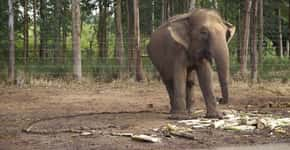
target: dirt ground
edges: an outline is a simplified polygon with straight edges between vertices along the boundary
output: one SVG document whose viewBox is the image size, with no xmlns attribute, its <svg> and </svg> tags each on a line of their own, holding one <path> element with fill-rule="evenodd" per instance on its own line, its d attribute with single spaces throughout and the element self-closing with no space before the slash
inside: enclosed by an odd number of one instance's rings
<svg viewBox="0 0 290 150">
<path fill-rule="evenodd" d="M 189 149 L 210 148 L 226 146 L 279 143 L 290 143 L 290 128 L 287 129 L 287 133 L 282 134 L 270 133 L 270 131 L 239 132 L 235 131 L 225 131 L 217 129 L 195 129 L 196 140 L 192 140 L 175 137 L 165 137 L 152 130 L 158 128 L 167 124 L 177 122 L 173 120 L 168 120 L 169 102 L 168 97 L 162 84 L 158 81 L 141 83 L 136 83 L 132 81 L 117 81 L 109 83 L 93 83 L 89 82 L 81 84 L 62 84 L 46 81 L 45 83 L 39 82 L 34 82 L 33 85 L 20 88 L 8 86 L 0 86 L 0 150 L 82 150 L 95 149 L 99 150 L 108 149 L 152 149 L 156 150 L 161 149 Z M 255 111 L 271 113 L 281 116 L 286 116 L 290 117 L 290 84 L 272 83 L 269 82 L 252 86 L 246 83 L 238 82 L 232 82 L 230 88 L 230 104 L 226 106 L 219 106 L 220 109 L 231 109 L 247 111 Z M 130 132 L 136 134 L 156 134 L 162 138 L 162 143 L 146 143 L 132 140 L 127 137 L 112 136 L 112 132 Z M 201 97 L 199 87 L 196 88 L 196 100 L 194 108 L 196 110 L 204 109 L 204 103 Z M 78 131 L 86 131 L 93 130 L 94 134 L 87 136 L 81 136 Z M 24 129 L 33 126 L 29 133 L 24 132 Z M 217 95 L 220 95 L 218 85 L 215 85 Z"/>
</svg>

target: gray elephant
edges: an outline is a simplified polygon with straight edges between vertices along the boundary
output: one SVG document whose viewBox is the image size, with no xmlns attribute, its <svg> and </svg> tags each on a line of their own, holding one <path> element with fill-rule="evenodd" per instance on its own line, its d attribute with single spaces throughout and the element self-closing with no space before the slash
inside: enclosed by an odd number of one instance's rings
<svg viewBox="0 0 290 150">
<path fill-rule="evenodd" d="M 212 72 L 211 65 L 213 59 L 216 65 L 222 93 L 221 103 L 225 104 L 228 103 L 229 96 L 228 91 L 229 69 L 229 53 L 228 44 L 235 32 L 235 27 L 229 23 L 224 21 L 216 11 L 205 9 L 195 9 L 187 13 L 179 15 L 169 18 L 169 20 L 158 28 L 151 36 L 151 38 L 147 48 L 150 59 L 159 72 L 163 82 L 165 85 L 170 99 L 171 111 L 171 118 L 176 119 L 188 117 L 188 113 L 191 113 L 191 108 L 193 101 L 193 90 L 195 74 L 194 72 L 196 72 L 201 90 L 204 98 L 207 110 L 206 118 L 221 118 L 222 116 L 216 107 L 216 100 L 213 89 Z"/>
</svg>

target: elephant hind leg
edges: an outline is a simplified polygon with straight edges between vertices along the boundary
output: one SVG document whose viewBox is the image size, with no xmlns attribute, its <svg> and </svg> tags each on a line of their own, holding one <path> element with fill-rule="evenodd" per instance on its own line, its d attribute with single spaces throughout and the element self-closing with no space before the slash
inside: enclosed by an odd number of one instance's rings
<svg viewBox="0 0 290 150">
<path fill-rule="evenodd" d="M 174 88 L 173 81 L 171 80 L 166 80 L 165 82 L 164 80 L 165 87 L 166 85 L 166 90 L 167 90 L 170 101 L 171 111 L 171 113 L 174 108 L 171 108 L 175 105 L 173 105 L 174 95 Z"/>
<path fill-rule="evenodd" d="M 174 84 L 173 80 L 166 80 L 168 81 L 164 81 L 164 83 L 166 87 L 170 100 L 171 111 L 170 109 L 171 116 L 169 116 L 169 119 L 177 120 L 178 119 L 189 119 L 189 116 L 185 114 L 176 113 L 176 110 L 178 110 L 177 106 L 176 108 L 176 103 L 174 101 Z"/>
</svg>

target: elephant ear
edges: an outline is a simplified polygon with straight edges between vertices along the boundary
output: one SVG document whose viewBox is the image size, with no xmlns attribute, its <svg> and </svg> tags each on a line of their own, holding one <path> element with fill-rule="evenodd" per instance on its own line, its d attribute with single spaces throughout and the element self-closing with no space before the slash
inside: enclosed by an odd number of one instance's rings
<svg viewBox="0 0 290 150">
<path fill-rule="evenodd" d="M 172 39 L 183 46 L 183 47 L 187 49 L 189 48 L 190 38 L 188 35 L 188 31 L 189 25 L 188 18 L 190 17 L 190 13 L 185 13 L 187 14 L 178 15 L 173 17 L 169 19 L 167 28 L 169 32 Z"/>
<path fill-rule="evenodd" d="M 230 41 L 233 37 L 235 33 L 236 28 L 235 27 L 235 26 L 230 23 L 225 21 L 224 24 L 225 24 L 227 28 L 226 37 L 227 43 L 231 42 Z"/>
</svg>

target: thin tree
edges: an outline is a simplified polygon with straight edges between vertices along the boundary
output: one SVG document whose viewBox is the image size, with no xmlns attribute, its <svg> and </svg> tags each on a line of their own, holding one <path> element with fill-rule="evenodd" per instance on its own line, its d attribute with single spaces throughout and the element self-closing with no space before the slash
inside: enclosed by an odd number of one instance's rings
<svg viewBox="0 0 290 150">
<path fill-rule="evenodd" d="M 288 0 L 288 5 L 289 3 L 288 8 L 288 34 L 287 47 L 287 51 L 286 54 L 287 52 L 287 57 L 290 58 L 290 56 L 289 52 L 290 54 L 289 50 L 290 36 L 290 0 Z"/>
<path fill-rule="evenodd" d="M 9 16 L 8 21 L 9 39 L 9 54 L 8 71 L 8 80 L 9 82 L 13 82 L 15 79 L 15 47 L 14 30 L 14 15 L 13 6 L 14 0 L 8 0 L 8 10 Z"/>
<path fill-rule="evenodd" d="M 278 23 L 278 27 L 279 41 L 279 50 L 280 58 L 283 58 L 283 41 L 282 28 L 282 24 L 281 13 L 281 9 L 279 8 L 277 8 L 277 12 L 278 20 L 277 18 Z"/>
<path fill-rule="evenodd" d="M 168 18 L 169 16 L 169 0 L 162 0 L 162 18 L 161 19 L 163 24 Z"/>
<path fill-rule="evenodd" d="M 98 33 L 97 37 L 98 36 L 99 53 L 99 57 L 103 58 L 107 57 L 108 52 L 107 43 L 107 25 L 108 7 L 108 0 L 103 0 L 99 1 L 99 12 L 100 10 L 99 16 L 99 20 Z"/>
<path fill-rule="evenodd" d="M 65 21 L 65 17 L 67 17 L 68 11 L 67 5 L 66 1 L 63 1 L 62 7 L 63 5 L 62 12 L 63 16 L 62 23 L 62 45 L 60 57 L 61 57 L 61 63 L 64 63 L 65 61 L 66 52 L 67 46 L 67 22 Z"/>
<path fill-rule="evenodd" d="M 122 76 L 124 65 L 125 64 L 124 59 L 124 50 L 123 35 L 122 18 L 121 4 L 121 0 L 115 0 L 115 15 L 116 33 L 116 40 L 115 42 L 116 54 L 118 65 L 120 66 L 119 75 L 120 76 Z"/>
<path fill-rule="evenodd" d="M 72 40 L 73 58 L 73 74 L 75 79 L 79 81 L 81 80 L 82 76 L 81 58 L 80 40 L 80 4 L 80 0 L 72 0 Z"/>
<path fill-rule="evenodd" d="M 36 0 L 33 0 L 33 32 L 34 42 L 33 51 L 36 52 L 37 46 L 37 23 L 36 20 L 37 22 L 36 17 L 37 13 L 36 15 L 37 11 L 36 13 L 37 8 L 37 4 Z"/>
<path fill-rule="evenodd" d="M 212 2 L 212 8 L 217 9 L 218 9 L 218 1 L 216 0 L 211 0 Z M 226 1 L 225 2 L 226 4 Z"/>
<path fill-rule="evenodd" d="M 250 13 L 252 2 L 251 0 L 245 0 L 245 13 L 243 19 L 243 34 L 241 47 L 240 52 L 240 71 L 242 78 L 244 78 L 246 77 L 247 69 L 247 64 L 248 46 L 249 42 L 250 24 Z"/>
<path fill-rule="evenodd" d="M 251 38 L 252 36 L 251 45 L 251 51 L 252 49 L 251 58 L 251 79 L 252 83 L 256 83 L 257 82 L 258 74 L 257 67 L 258 69 L 258 64 L 257 41 L 257 23 L 256 19 L 258 18 L 258 4 L 259 0 L 253 0 L 253 9 L 251 21 Z"/>
<path fill-rule="evenodd" d="M 134 50 L 134 44 L 133 40 L 134 36 L 134 10 L 132 9 L 133 7 L 133 0 L 127 0 L 126 6 L 127 10 L 127 28 L 128 32 L 127 36 L 128 58 L 128 71 L 133 74 L 135 73 L 136 59 L 136 54 Z"/>
<path fill-rule="evenodd" d="M 263 2 L 264 4 L 263 0 L 259 0 L 259 36 L 258 51 L 258 58 L 260 66 L 262 65 L 263 52 L 263 48 L 264 34 L 264 15 L 263 8 L 264 10 Z"/>
<path fill-rule="evenodd" d="M 289 40 L 287 40 L 286 43 L 286 51 L 285 56 L 289 58 L 289 55 L 290 51 L 289 53 L 290 49 L 289 51 L 290 47 L 289 43 L 290 45 Z"/>
<path fill-rule="evenodd" d="M 174 12 L 175 14 L 174 5 L 174 0 L 168 0 L 167 13 L 168 14 L 167 18 L 171 17 L 172 15 L 173 17 Z M 176 0 L 175 2 L 177 2 Z"/>
<path fill-rule="evenodd" d="M 62 61 L 61 54 L 62 56 L 61 43 L 61 34 L 62 20 L 62 16 L 63 14 L 61 12 L 62 6 L 62 2 L 58 0 L 56 1 L 55 2 L 55 13 L 54 11 L 55 17 L 55 21 L 56 19 L 55 26 L 55 41 L 54 58 L 54 63 L 61 63 Z"/>
<path fill-rule="evenodd" d="M 237 25 L 238 30 L 237 31 L 237 38 L 238 44 L 237 48 L 238 46 L 237 53 L 237 62 L 240 63 L 241 63 L 241 50 L 243 41 L 240 39 L 243 39 L 242 28 L 242 19 L 241 15 L 242 13 L 241 2 L 239 2 L 238 16 L 237 19 L 238 24 Z"/>
<path fill-rule="evenodd" d="M 97 21 L 96 16 L 94 19 L 94 23 L 92 27 L 93 31 L 90 37 L 91 37 L 89 41 L 89 48 L 87 50 L 87 58 L 89 62 L 92 62 L 93 59 L 92 59 L 94 55 L 93 48 L 94 42 L 96 39 L 95 40 L 98 31 L 97 30 Z"/>
<path fill-rule="evenodd" d="M 151 33 L 154 32 L 155 28 L 154 26 L 155 22 L 155 0 L 152 0 L 152 8 L 151 13 L 152 11 L 151 16 L 151 27 L 150 30 L 151 28 Z"/>
<path fill-rule="evenodd" d="M 39 52 L 39 56 L 42 61 L 48 56 L 47 43 L 46 30 L 47 30 L 46 26 L 47 20 L 47 14 L 46 10 L 47 5 L 47 1 L 45 0 L 40 0 L 40 11 L 39 9 L 40 13 L 40 39 Z"/>
<path fill-rule="evenodd" d="M 139 0 L 135 0 L 133 1 L 134 17 L 134 48 L 136 52 L 136 81 L 139 81 L 137 82 L 144 80 L 144 76 L 143 72 L 141 54 L 140 39 L 140 30 L 139 13 Z"/>
<path fill-rule="evenodd" d="M 23 33 L 24 37 L 24 41 L 23 45 L 24 43 L 23 55 L 23 59 L 25 64 L 27 63 L 29 55 L 28 53 L 29 47 L 29 23 L 28 8 L 28 0 L 23 0 L 24 16 L 24 29 Z"/>
<path fill-rule="evenodd" d="M 189 10 L 191 10 L 195 8 L 196 6 L 196 0 L 190 0 L 190 5 Z"/>
<path fill-rule="evenodd" d="M 228 14 L 229 11 L 227 10 L 231 8 L 228 7 L 231 7 L 231 4 L 228 3 L 231 3 L 227 0 L 224 0 L 224 2 L 223 7 L 219 7 L 218 9 L 220 9 L 222 13 L 223 18 L 226 20 L 228 20 L 229 12 Z M 239 6 L 241 2 L 237 2 L 237 3 Z M 218 4 L 216 5 L 218 8 Z M 215 2 L 217 3 L 219 2 Z"/>
</svg>

